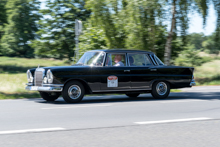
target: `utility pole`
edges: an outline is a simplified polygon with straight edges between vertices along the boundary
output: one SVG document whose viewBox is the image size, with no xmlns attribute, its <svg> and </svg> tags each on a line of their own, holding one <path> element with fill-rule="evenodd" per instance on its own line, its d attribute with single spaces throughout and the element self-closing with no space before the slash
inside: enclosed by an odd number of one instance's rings
<svg viewBox="0 0 220 147">
<path fill-rule="evenodd" d="M 83 34 L 82 33 L 82 22 L 80 20 L 76 19 L 75 22 L 75 46 L 76 48 L 74 56 L 75 56 L 75 62 L 76 64 L 79 59 L 79 44 L 78 46 L 79 40 L 79 35 Z"/>
</svg>

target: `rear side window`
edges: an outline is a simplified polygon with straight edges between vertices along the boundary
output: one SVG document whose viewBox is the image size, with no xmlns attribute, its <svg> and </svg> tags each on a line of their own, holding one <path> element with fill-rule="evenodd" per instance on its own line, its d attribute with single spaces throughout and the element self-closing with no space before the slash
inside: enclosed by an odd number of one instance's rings
<svg viewBox="0 0 220 147">
<path fill-rule="evenodd" d="M 128 54 L 128 59 L 130 67 L 131 66 L 145 66 L 152 65 L 150 61 L 146 55 L 144 54 Z"/>
</svg>

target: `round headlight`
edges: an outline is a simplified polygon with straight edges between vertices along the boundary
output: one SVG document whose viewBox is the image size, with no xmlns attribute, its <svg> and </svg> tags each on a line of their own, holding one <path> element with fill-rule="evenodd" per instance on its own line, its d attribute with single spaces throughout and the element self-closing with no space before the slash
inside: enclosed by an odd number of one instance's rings
<svg viewBox="0 0 220 147">
<path fill-rule="evenodd" d="M 47 72 L 47 76 L 48 82 L 49 84 L 53 83 L 53 75 L 51 71 L 52 70 L 48 70 Z"/>
<path fill-rule="evenodd" d="M 29 71 L 31 70 L 27 70 L 27 78 L 29 83 L 33 83 L 33 77 L 31 72 Z"/>
</svg>

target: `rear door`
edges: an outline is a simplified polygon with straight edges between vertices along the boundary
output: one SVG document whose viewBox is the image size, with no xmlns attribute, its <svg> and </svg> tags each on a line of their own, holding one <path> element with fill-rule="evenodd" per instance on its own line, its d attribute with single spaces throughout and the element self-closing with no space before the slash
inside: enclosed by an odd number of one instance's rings
<svg viewBox="0 0 220 147">
<path fill-rule="evenodd" d="M 155 67 L 149 58 L 150 57 L 146 54 L 134 53 L 130 53 L 132 54 L 128 54 L 129 64 L 130 68 L 131 82 L 131 88 L 134 89 L 141 89 L 139 90 L 145 89 L 145 90 L 150 88 L 150 85 L 151 81 L 157 78 L 157 71 Z"/>
</svg>

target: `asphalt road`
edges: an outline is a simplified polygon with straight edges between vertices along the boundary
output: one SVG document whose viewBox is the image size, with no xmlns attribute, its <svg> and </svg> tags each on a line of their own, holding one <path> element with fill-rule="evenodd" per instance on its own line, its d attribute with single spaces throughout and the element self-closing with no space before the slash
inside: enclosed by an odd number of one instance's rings
<svg viewBox="0 0 220 147">
<path fill-rule="evenodd" d="M 40 98 L 32 99 L 6 100 L 0 100 L 0 147 L 36 147 L 40 146 L 51 147 L 64 147 L 68 146 L 81 147 L 91 147 L 95 146 L 106 147 L 119 146 L 132 147 L 136 146 L 163 147 L 187 147 L 185 146 L 200 147 L 220 147 L 220 86 L 209 86 L 207 87 L 195 87 L 191 89 L 183 89 L 183 92 L 176 93 L 171 93 L 167 100 L 156 100 L 152 98 L 150 94 L 143 94 L 136 98 L 129 98 L 124 95 L 119 95 L 95 96 L 85 97 L 81 103 L 75 104 L 66 104 L 61 97 L 57 101 L 49 103 Z"/>
</svg>

